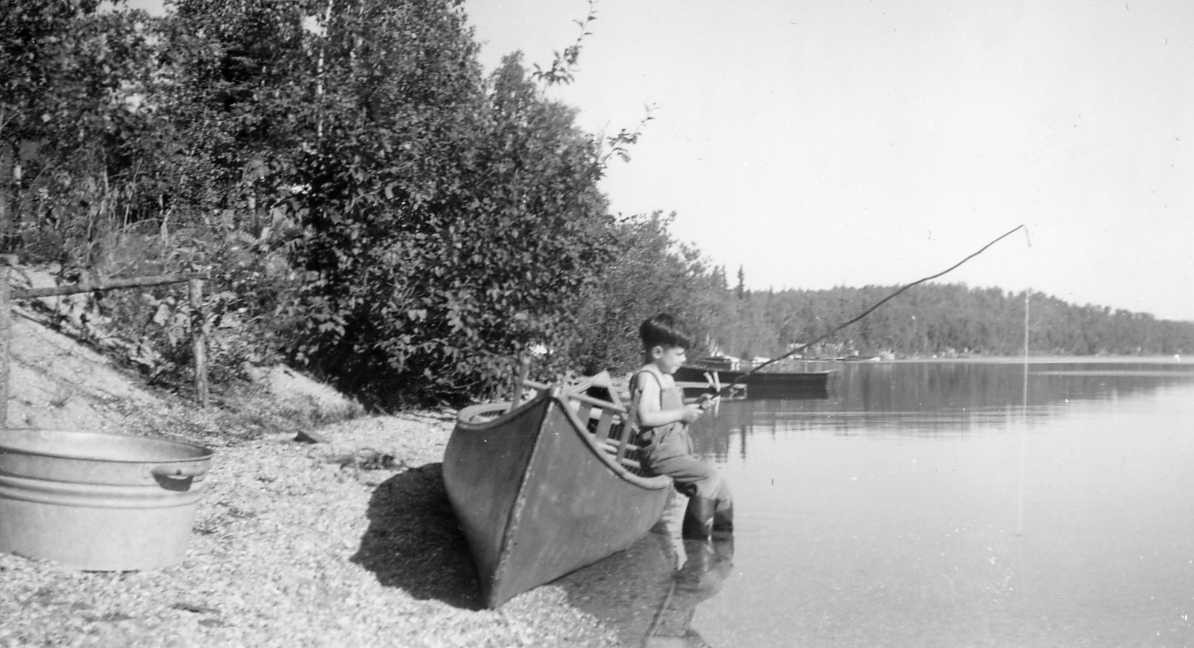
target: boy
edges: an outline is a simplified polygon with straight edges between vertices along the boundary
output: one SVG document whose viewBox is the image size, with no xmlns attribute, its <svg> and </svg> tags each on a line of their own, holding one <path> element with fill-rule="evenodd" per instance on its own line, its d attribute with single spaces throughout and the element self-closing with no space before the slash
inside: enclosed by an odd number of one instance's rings
<svg viewBox="0 0 1194 648">
<path fill-rule="evenodd" d="M 712 533 L 722 536 L 733 534 L 732 503 L 728 486 L 715 468 L 693 456 L 691 439 L 687 429 L 688 424 L 698 419 L 711 402 L 708 398 L 698 404 L 684 404 L 681 389 L 675 385 L 673 374 L 686 360 L 686 350 L 691 344 L 691 338 L 672 317 L 666 314 L 659 314 L 644 321 L 639 328 L 646 364 L 631 377 L 632 411 L 637 427 L 636 441 L 643 447 L 641 454 L 644 467 L 649 474 L 671 476 L 677 490 L 689 498 L 682 525 L 682 535 L 687 538 L 708 539 Z"/>
</svg>

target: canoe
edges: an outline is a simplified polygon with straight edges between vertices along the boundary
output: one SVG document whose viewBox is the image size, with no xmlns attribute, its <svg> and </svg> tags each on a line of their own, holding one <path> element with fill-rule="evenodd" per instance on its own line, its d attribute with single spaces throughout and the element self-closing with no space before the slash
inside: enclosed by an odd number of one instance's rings
<svg viewBox="0 0 1194 648">
<path fill-rule="evenodd" d="M 747 376 L 742 383 L 745 387 L 747 398 L 824 398 L 828 396 L 828 380 L 833 371 L 782 372 L 765 370 Z M 745 376 L 745 371 L 714 370 L 704 367 L 687 365 L 679 368 L 674 375 L 676 381 L 687 384 L 697 382 L 706 384 L 705 373 L 716 373 L 721 385 L 731 385 Z"/>
<path fill-rule="evenodd" d="M 622 550 L 634 543 L 661 517 L 671 491 L 670 477 L 641 477 L 627 427 L 621 424 L 626 412 L 621 406 L 556 387 L 539 391 L 535 397 L 509 411 L 509 403 L 478 405 L 462 410 L 445 451 L 443 477 L 448 496 L 467 539 L 480 582 L 483 605 L 495 609 L 510 598 Z"/>
</svg>

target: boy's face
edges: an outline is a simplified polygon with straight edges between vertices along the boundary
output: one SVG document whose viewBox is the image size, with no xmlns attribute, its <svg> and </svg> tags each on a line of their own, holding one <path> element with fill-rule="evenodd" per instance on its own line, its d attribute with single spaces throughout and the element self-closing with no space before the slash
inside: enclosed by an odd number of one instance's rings
<svg viewBox="0 0 1194 648">
<path fill-rule="evenodd" d="M 651 353 L 653 361 L 662 372 L 666 374 L 674 374 L 678 368 L 682 366 L 686 360 L 686 348 L 675 346 L 654 346 Z"/>
</svg>

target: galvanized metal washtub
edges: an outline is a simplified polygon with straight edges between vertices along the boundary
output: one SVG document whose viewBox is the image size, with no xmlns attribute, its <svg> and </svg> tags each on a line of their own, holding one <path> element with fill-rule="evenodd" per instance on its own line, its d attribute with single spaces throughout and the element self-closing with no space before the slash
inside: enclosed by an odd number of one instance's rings
<svg viewBox="0 0 1194 648">
<path fill-rule="evenodd" d="M 0 428 L 0 550 L 34 558 L 53 560 L 73 568 L 98 571 L 151 569 L 175 564 L 183 559 L 197 504 L 204 489 L 203 479 L 209 469 L 212 451 L 201 446 L 169 440 L 79 431 Z"/>
</svg>

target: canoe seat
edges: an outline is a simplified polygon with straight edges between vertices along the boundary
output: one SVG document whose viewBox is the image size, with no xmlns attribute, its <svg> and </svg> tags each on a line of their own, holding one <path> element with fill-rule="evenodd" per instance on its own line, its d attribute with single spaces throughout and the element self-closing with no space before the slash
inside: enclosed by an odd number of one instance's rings
<svg viewBox="0 0 1194 648">
<path fill-rule="evenodd" d="M 632 473 L 640 475 L 642 474 L 642 468 L 640 462 L 626 457 L 623 457 L 619 462 Z"/>
<path fill-rule="evenodd" d="M 627 412 L 620 403 L 602 399 L 602 397 L 617 398 L 617 392 L 605 389 L 603 393 L 591 389 L 585 394 L 570 392 L 566 394 L 567 404 L 581 424 L 593 437 L 599 448 L 630 472 L 642 476 L 644 472 L 640 460 L 642 447 L 629 442 L 630 431 L 626 425 Z"/>
<path fill-rule="evenodd" d="M 617 460 L 621 465 L 634 474 L 642 476 L 644 474 L 641 463 L 638 459 L 640 455 L 641 447 L 635 444 L 627 443 L 625 453 L 621 458 L 617 458 L 619 443 L 616 439 L 608 438 L 599 442 L 599 446 L 612 458 Z"/>
<path fill-rule="evenodd" d="M 602 444 L 605 450 L 611 452 L 616 453 L 620 444 L 616 439 L 608 438 L 601 441 Z M 627 454 L 635 453 L 636 454 L 641 451 L 642 447 L 632 443 L 627 443 L 626 446 L 627 450 Z"/>
</svg>

